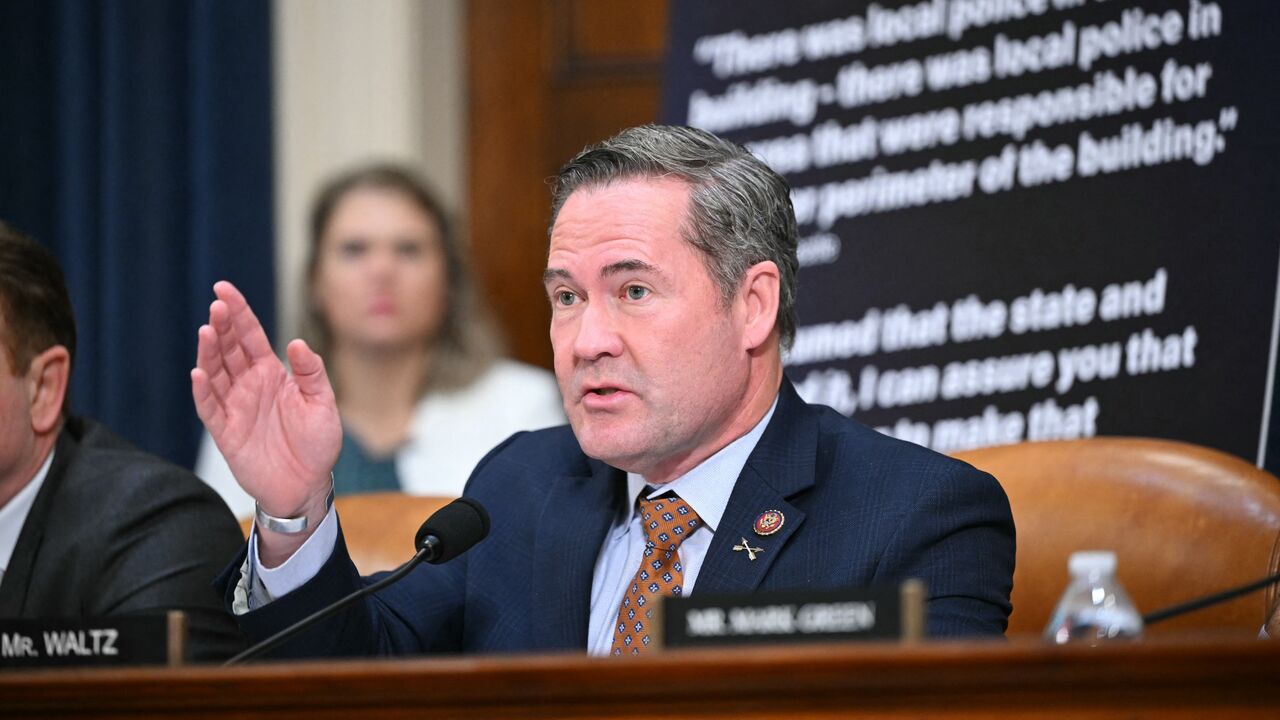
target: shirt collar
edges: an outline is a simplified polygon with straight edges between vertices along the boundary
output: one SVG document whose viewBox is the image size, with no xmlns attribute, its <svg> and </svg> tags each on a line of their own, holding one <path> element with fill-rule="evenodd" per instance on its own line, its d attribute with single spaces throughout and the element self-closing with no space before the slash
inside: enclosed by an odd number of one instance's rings
<svg viewBox="0 0 1280 720">
<path fill-rule="evenodd" d="M 753 428 L 683 475 L 667 483 L 650 489 L 645 498 L 651 498 L 673 491 L 694 510 L 705 525 L 713 532 L 719 524 L 737 479 L 758 442 L 776 409 L 778 401 L 777 397 L 762 418 Z M 633 512 L 636 501 L 649 486 L 642 475 L 627 472 L 629 507 Z"/>
<path fill-rule="evenodd" d="M 36 497 L 50 469 L 54 453 L 51 451 L 42 465 L 31 481 L 0 509 L 0 573 L 7 571 L 13 553 L 16 547 L 19 535 Z"/>
</svg>

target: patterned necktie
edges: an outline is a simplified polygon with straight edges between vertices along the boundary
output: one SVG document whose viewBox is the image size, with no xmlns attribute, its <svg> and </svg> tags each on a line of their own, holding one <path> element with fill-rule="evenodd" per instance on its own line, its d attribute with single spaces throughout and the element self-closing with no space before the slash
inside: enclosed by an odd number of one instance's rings
<svg viewBox="0 0 1280 720">
<path fill-rule="evenodd" d="M 611 655 L 638 655 L 651 644 L 650 628 L 657 597 L 664 595 L 680 596 L 683 591 L 684 574 L 678 551 L 678 546 L 702 524 L 696 512 L 677 496 L 669 494 L 655 499 L 639 499 L 637 503 L 642 525 L 647 540 L 639 567 L 619 607 Z"/>
</svg>

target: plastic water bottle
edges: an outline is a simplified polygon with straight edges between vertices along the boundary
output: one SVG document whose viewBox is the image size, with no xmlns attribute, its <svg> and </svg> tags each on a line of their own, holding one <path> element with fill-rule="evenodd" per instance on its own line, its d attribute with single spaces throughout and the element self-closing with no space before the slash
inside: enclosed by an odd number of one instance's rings
<svg viewBox="0 0 1280 720">
<path fill-rule="evenodd" d="M 1115 578 L 1116 554 L 1110 551 L 1075 552 L 1069 558 L 1070 584 L 1060 600 L 1044 632 L 1045 641 L 1058 644 L 1077 642 L 1096 644 L 1110 641 L 1141 638 L 1143 629 L 1142 617 L 1121 585 Z"/>
</svg>

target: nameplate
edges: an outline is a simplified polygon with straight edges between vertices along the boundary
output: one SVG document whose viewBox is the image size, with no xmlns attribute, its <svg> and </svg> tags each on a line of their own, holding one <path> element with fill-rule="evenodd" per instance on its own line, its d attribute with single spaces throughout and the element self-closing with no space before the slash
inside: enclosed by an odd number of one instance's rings
<svg viewBox="0 0 1280 720">
<path fill-rule="evenodd" d="M 694 594 L 686 598 L 665 597 L 661 605 L 661 637 L 666 648 L 758 644 L 785 644 L 840 641 L 915 640 L 923 636 L 924 596 L 922 582 L 913 579 L 898 587 L 882 587 L 805 591 L 772 591 L 747 594 Z"/>
<path fill-rule="evenodd" d="M 185 618 L 181 612 L 171 612 L 166 615 L 127 616 L 96 618 L 55 619 L 35 618 L 0 618 L 0 667 L 113 666 L 136 665 L 181 664 L 185 634 Z"/>
</svg>

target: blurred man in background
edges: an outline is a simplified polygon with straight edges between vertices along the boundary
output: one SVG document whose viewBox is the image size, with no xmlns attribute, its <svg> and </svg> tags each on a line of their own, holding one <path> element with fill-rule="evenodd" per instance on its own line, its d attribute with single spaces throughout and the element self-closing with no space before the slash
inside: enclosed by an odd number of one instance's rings
<svg viewBox="0 0 1280 720">
<path fill-rule="evenodd" d="M 243 539 L 238 525 L 218 496 L 189 472 L 139 450 L 94 421 L 68 414 L 67 390 L 76 344 L 74 316 L 61 270 L 50 252 L 0 221 L 0 618 L 80 618 L 185 611 L 189 622 L 188 658 L 207 661 L 232 655 L 244 642 L 232 618 L 223 611 L 210 582 Z"/>
</svg>

